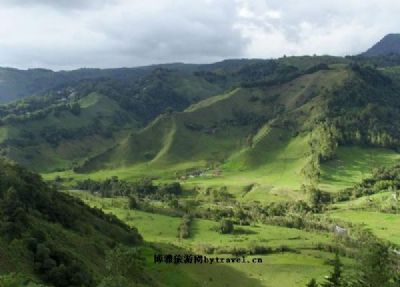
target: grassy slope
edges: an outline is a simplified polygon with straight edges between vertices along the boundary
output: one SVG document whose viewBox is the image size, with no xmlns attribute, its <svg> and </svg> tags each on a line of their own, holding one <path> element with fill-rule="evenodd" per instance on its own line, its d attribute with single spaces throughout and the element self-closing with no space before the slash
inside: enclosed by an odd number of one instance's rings
<svg viewBox="0 0 400 287">
<path fill-rule="evenodd" d="M 389 166 L 394 164 L 400 159 L 400 155 L 394 151 L 381 148 L 345 147 L 339 147 L 336 158 L 322 165 L 322 175 L 321 188 L 328 190 L 335 191 L 351 186 L 360 181 L 372 173 L 372 169 L 385 165 Z"/>
<path fill-rule="evenodd" d="M 328 71 L 322 71 L 309 75 L 305 75 L 287 84 L 275 86 L 265 89 L 260 88 L 252 89 L 237 89 L 222 95 L 210 98 L 193 105 L 184 112 L 170 115 L 162 115 L 142 131 L 131 135 L 119 144 L 116 148 L 93 161 L 85 169 L 89 171 L 120 167 L 132 167 L 146 161 L 152 167 L 161 169 L 177 163 L 187 162 L 197 166 L 199 162 L 226 161 L 226 170 L 239 170 L 245 168 L 253 169 L 262 166 L 272 153 L 275 153 L 274 148 L 279 148 L 282 142 L 290 147 L 291 136 L 284 131 L 277 131 L 269 126 L 269 120 L 276 118 L 275 107 L 280 106 L 287 110 L 289 114 L 297 115 L 297 111 L 307 109 L 317 105 L 318 99 L 318 91 L 327 85 L 332 85 L 343 80 L 346 76 L 345 70 L 340 69 Z M 248 125 L 235 126 L 226 122 L 233 121 L 238 110 L 242 113 L 265 117 L 265 126 L 253 133 L 254 126 Z M 191 130 L 185 127 L 189 124 L 196 124 L 209 130 Z M 254 136 L 254 145 L 250 150 L 247 145 L 246 138 L 250 135 Z M 263 99 L 273 101 L 272 103 L 260 103 Z M 277 143 L 277 133 L 284 133 Z M 295 157 L 304 156 L 299 152 Z"/>
</svg>

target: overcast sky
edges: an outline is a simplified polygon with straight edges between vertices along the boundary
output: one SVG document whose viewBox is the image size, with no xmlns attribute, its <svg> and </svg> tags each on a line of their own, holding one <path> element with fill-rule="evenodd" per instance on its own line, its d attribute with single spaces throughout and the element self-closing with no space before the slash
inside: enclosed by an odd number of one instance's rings
<svg viewBox="0 0 400 287">
<path fill-rule="evenodd" d="M 8 66 L 20 68 L 43 67 L 57 70 L 84 67 L 128 67 L 158 63 L 177 62 L 206 63 L 228 58 L 273 58 L 288 55 L 320 54 L 345 55 L 362 52 L 386 34 L 400 32 L 400 2 L 396 0 L 197 0 L 0 0 L 0 66 Z"/>
</svg>

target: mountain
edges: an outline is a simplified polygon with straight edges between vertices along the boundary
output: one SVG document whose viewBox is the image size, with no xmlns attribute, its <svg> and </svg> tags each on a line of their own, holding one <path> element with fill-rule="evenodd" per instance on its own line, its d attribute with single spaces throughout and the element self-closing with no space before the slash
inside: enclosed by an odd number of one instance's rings
<svg viewBox="0 0 400 287">
<path fill-rule="evenodd" d="M 362 54 L 363 56 L 368 57 L 387 56 L 393 54 L 400 54 L 400 34 L 388 34 L 381 40 L 372 47 Z"/>
</svg>

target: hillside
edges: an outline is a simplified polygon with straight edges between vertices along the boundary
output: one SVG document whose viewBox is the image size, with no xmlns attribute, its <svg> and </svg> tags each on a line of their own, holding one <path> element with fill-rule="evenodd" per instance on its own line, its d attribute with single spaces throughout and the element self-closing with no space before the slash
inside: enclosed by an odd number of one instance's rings
<svg viewBox="0 0 400 287">
<path fill-rule="evenodd" d="M 236 88 L 243 84 L 266 81 L 272 82 L 285 77 L 294 77 L 299 73 L 323 62 L 341 62 L 341 59 L 330 57 L 305 57 L 297 59 L 291 58 L 279 60 L 230 60 L 208 65 L 163 65 L 170 68 L 157 68 L 139 79 L 129 75 L 129 70 L 118 70 L 120 80 L 107 78 L 86 80 L 49 90 L 39 95 L 6 105 L 0 106 L 0 150 L 3 155 L 37 171 L 52 171 L 70 169 L 81 165 L 85 159 L 94 157 L 112 148 L 131 133 L 143 128 L 160 115 L 174 111 L 181 111 L 198 102 Z"/>
<path fill-rule="evenodd" d="M 67 195 L 56 191 L 44 183 L 39 176 L 4 160 L 0 160 L 0 263 L 0 286 L 22 286 L 23 282 L 30 280 L 58 287 L 75 286 L 96 286 L 107 276 L 118 276 L 118 274 L 109 274 L 106 263 L 106 259 L 111 250 L 121 244 L 121 250 L 137 247 L 142 244 L 142 239 L 135 228 L 129 227 L 116 218 L 105 214 L 98 209 L 90 208 L 85 205 L 79 200 Z M 145 275 L 141 273 L 131 274 L 137 281 L 144 280 Z M 13 273 L 17 275 L 4 275 Z"/>
<path fill-rule="evenodd" d="M 149 169 L 157 177 L 157 170 L 170 171 L 169 176 L 177 173 L 182 176 L 190 174 L 190 169 L 211 170 L 222 170 L 228 178 L 230 173 L 236 180 L 241 174 L 246 176 L 249 180 L 262 177 L 264 182 L 297 188 L 303 183 L 309 183 L 320 178 L 320 165 L 328 162 L 336 156 L 337 147 L 355 146 L 394 149 L 398 146 L 400 138 L 400 129 L 396 119 L 400 106 L 398 86 L 389 78 L 374 69 L 357 65 L 319 65 L 302 72 L 286 71 L 273 79 L 247 83 L 217 96 L 209 98 L 192 105 L 182 112 L 174 112 L 161 115 L 145 128 L 124 138 L 113 148 L 88 160 L 81 166 L 74 170 L 78 172 L 89 173 L 107 170 L 120 173 L 122 168 L 128 168 L 133 173 L 141 174 Z"/>
<path fill-rule="evenodd" d="M 140 80 L 132 80 L 127 82 L 114 80 L 93 80 L 81 82 L 75 85 L 48 91 L 41 96 L 33 97 L 0 107 L 0 148 L 3 155 L 13 159 L 24 165 L 40 171 L 70 168 L 87 157 L 104 151 L 113 146 L 120 137 L 145 126 L 150 121 L 160 114 L 168 110 L 183 110 L 192 103 L 221 92 L 226 82 L 212 83 L 199 76 L 167 70 L 159 69 Z M 96 142 L 96 145 L 90 145 L 89 142 Z"/>
</svg>

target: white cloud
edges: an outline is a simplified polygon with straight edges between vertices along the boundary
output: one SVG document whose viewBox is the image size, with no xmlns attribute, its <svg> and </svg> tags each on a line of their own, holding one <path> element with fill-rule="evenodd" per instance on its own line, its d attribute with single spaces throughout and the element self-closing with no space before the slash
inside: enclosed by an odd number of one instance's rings
<svg viewBox="0 0 400 287">
<path fill-rule="evenodd" d="M 58 0 L 1 0 L 0 5 L 0 66 L 33 67 L 41 66 L 57 69 L 65 69 L 83 67 L 108 67 L 131 66 L 179 61 L 192 62 L 207 62 L 236 57 L 278 57 L 283 55 L 322 54 L 344 55 L 361 52 L 388 33 L 398 32 L 400 4 L 397 0 L 336 0 L 335 2 L 323 0 L 309 0 L 305 1 L 291 0 L 280 1 L 270 0 L 202 0 L 193 1 L 175 0 Z"/>
<path fill-rule="evenodd" d="M 250 40 L 244 55 L 251 57 L 278 57 L 284 54 L 291 55 L 318 54 L 329 54 L 341 56 L 351 54 L 360 53 L 376 42 L 387 33 L 399 32 L 400 22 L 398 15 L 400 11 L 400 2 L 393 0 L 371 0 L 367 1 L 355 0 L 336 0 L 336 2 L 320 0 L 299 1 L 293 0 L 280 1 L 250 0 L 237 0 L 240 19 L 237 25 L 243 34 Z M 273 18 L 269 15 L 279 15 Z"/>
</svg>

